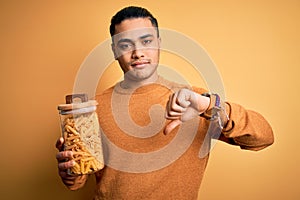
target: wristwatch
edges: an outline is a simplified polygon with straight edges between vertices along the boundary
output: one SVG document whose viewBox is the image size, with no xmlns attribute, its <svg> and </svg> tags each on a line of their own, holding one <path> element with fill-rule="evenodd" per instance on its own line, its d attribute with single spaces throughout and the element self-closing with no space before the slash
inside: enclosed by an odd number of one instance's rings
<svg viewBox="0 0 300 200">
<path fill-rule="evenodd" d="M 212 93 L 203 93 L 202 96 L 208 97 L 210 98 L 210 102 L 209 106 L 206 111 L 199 115 L 202 117 L 203 117 L 208 120 L 214 120 L 218 118 L 218 112 L 222 109 L 221 107 L 221 103 L 220 96 L 218 94 Z"/>
</svg>

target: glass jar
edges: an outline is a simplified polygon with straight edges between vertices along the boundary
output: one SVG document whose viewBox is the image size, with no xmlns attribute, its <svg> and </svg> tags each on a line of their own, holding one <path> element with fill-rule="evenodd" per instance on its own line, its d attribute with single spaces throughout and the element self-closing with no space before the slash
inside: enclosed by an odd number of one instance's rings
<svg viewBox="0 0 300 200">
<path fill-rule="evenodd" d="M 64 151 L 73 151 L 73 156 L 72 158 L 75 162 L 75 166 L 69 169 L 68 173 L 72 175 L 77 175 L 90 174 L 102 169 L 104 167 L 104 163 L 100 131 L 99 126 L 98 117 L 96 111 L 96 107 L 98 103 L 94 100 L 88 100 L 87 94 L 74 94 L 66 96 L 66 104 L 62 104 L 58 106 L 60 116 L 62 135 L 64 139 Z"/>
</svg>

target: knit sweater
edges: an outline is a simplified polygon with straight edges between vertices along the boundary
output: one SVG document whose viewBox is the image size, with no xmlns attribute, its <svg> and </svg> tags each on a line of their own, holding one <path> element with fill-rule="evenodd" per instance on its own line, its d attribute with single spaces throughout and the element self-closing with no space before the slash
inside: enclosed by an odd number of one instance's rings
<svg viewBox="0 0 300 200">
<path fill-rule="evenodd" d="M 97 109 L 102 135 L 104 156 L 106 165 L 104 169 L 96 173 L 96 191 L 94 199 L 126 199 L 130 200 L 141 199 L 153 200 L 168 199 L 188 200 L 197 199 L 199 189 L 209 157 L 210 137 L 207 137 L 210 122 L 201 117 L 185 122 L 166 136 L 163 132 L 164 127 L 169 121 L 164 119 L 164 110 L 170 95 L 179 89 L 188 87 L 168 81 L 160 77 L 156 83 L 147 85 L 134 90 L 124 89 L 118 84 L 107 90 L 96 98 L 99 104 Z M 240 145 L 242 149 L 259 150 L 273 143 L 273 136 L 271 128 L 264 118 L 260 114 L 245 109 L 238 104 L 227 103 L 227 110 L 230 119 L 220 136 L 219 139 L 235 145 Z M 206 91 L 200 88 L 189 88 L 200 94 Z"/>
</svg>

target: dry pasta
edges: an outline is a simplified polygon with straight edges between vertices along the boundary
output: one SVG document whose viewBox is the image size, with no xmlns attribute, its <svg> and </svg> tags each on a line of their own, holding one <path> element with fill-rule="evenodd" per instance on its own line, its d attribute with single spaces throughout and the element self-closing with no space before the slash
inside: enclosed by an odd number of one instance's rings
<svg viewBox="0 0 300 200">
<path fill-rule="evenodd" d="M 75 166 L 70 169 L 68 173 L 79 175 L 92 173 L 99 170 L 103 168 L 104 166 L 101 141 L 100 137 L 99 132 L 98 118 L 96 112 L 91 112 L 93 113 L 89 113 L 74 115 L 69 115 L 65 118 L 63 123 L 64 129 L 63 137 L 65 141 L 64 148 L 66 150 L 73 151 L 73 158 L 71 159 L 75 161 Z"/>
</svg>

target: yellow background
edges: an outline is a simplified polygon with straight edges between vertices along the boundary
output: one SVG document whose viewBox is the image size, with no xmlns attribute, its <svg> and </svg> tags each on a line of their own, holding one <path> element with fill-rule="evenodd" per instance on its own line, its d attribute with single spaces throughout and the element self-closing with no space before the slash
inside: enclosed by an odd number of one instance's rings
<svg viewBox="0 0 300 200">
<path fill-rule="evenodd" d="M 94 47 L 109 37 L 108 28 L 111 16 L 122 7 L 129 5 L 138 5 L 145 6 L 158 18 L 160 27 L 176 30 L 194 39 L 205 48 L 218 67 L 224 82 L 227 100 L 242 104 L 247 108 L 257 110 L 266 117 L 274 129 L 275 137 L 274 145 L 260 152 L 243 151 L 238 148 L 219 142 L 213 150 L 200 191 L 201 199 L 210 200 L 229 199 L 233 200 L 268 199 L 279 200 L 284 199 L 295 200 L 300 198 L 300 169 L 299 142 L 300 138 L 299 103 L 300 25 L 300 1 L 296 0 L 249 0 L 245 1 L 233 0 L 138 1 L 54 0 L 35 1 L 31 0 L 21 0 L 0 1 L 0 33 L 1 57 L 0 61 L 1 121 L 1 154 L 0 189 L 1 199 L 47 199 L 66 200 L 88 199 L 92 194 L 93 178 L 84 189 L 74 192 L 68 191 L 62 184 L 57 174 L 57 167 L 55 157 L 56 151 L 54 144 L 60 133 L 57 105 L 63 103 L 65 95 L 71 92 L 76 73 L 84 59 Z M 114 69 L 112 73 L 120 74 L 120 70 Z"/>
</svg>

